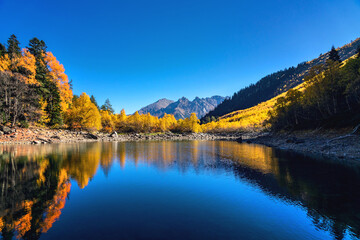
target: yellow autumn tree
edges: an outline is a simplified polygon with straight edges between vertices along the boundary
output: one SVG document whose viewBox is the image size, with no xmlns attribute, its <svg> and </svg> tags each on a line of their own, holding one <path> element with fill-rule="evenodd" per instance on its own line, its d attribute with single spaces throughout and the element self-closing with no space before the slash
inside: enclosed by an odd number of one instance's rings
<svg viewBox="0 0 360 240">
<path fill-rule="evenodd" d="M 22 54 L 20 58 L 14 58 L 12 59 L 16 59 L 15 68 L 18 70 L 26 71 L 26 76 L 24 79 L 25 83 L 30 84 L 38 84 L 38 82 L 35 78 L 36 72 L 36 60 L 34 56 L 30 53 L 28 49 L 24 48 L 23 50 L 22 48 Z"/>
<path fill-rule="evenodd" d="M 129 117 L 127 122 L 129 127 L 130 127 L 132 131 L 136 132 L 140 132 L 142 128 L 143 122 L 142 124 L 142 120 L 140 115 L 137 110 L 134 114 Z"/>
<path fill-rule="evenodd" d="M 79 98 L 75 99 L 72 104 L 72 106 L 66 113 L 65 117 L 65 121 L 70 128 L 76 129 L 99 130 L 101 129 L 101 116 L 96 106 L 91 102 L 90 97 L 86 93 L 82 93 Z"/>
<path fill-rule="evenodd" d="M 200 122 L 195 113 L 192 113 L 190 117 L 183 120 L 180 119 L 178 123 L 179 123 L 179 130 L 183 132 L 192 132 L 196 133 L 201 131 L 201 128 L 199 122 Z"/>
<path fill-rule="evenodd" d="M 6 54 L 1 57 L 0 58 L 0 71 L 5 71 L 10 69 L 11 61 L 8 55 L 9 54 Z"/>
<path fill-rule="evenodd" d="M 104 110 L 100 110 L 101 119 L 102 131 L 110 133 L 110 132 L 114 131 L 115 124 L 114 123 L 114 115 L 112 114 L 108 111 Z"/>
<path fill-rule="evenodd" d="M 142 131 L 147 132 L 156 132 L 158 128 L 158 125 L 159 121 L 158 117 L 154 116 L 153 116 L 149 113 L 145 114 L 147 115 L 142 115 L 143 121 L 143 127 Z"/>
<path fill-rule="evenodd" d="M 172 130 L 176 127 L 177 123 L 177 121 L 174 116 L 174 115 L 165 113 L 163 117 L 159 119 L 159 130 L 163 132 L 167 131 L 171 131 Z"/>
<path fill-rule="evenodd" d="M 122 109 L 119 115 L 118 113 L 116 119 L 115 123 L 115 127 L 117 131 L 124 132 L 128 131 L 128 129 L 127 122 L 128 118 L 124 109 Z"/>
<path fill-rule="evenodd" d="M 45 60 L 47 64 L 50 71 L 50 75 L 52 79 L 56 84 L 59 89 L 60 92 L 61 106 L 62 111 L 65 112 L 68 108 L 71 103 L 71 102 L 73 95 L 69 82 L 68 77 L 65 73 L 65 71 L 64 67 L 56 58 L 51 52 L 47 52 L 45 58 Z"/>
<path fill-rule="evenodd" d="M 18 75 L 22 80 L 23 81 L 28 84 L 38 84 L 37 80 L 35 79 L 36 71 L 36 62 L 35 57 L 27 50 L 29 49 L 23 48 L 20 56 L 14 55 L 11 59 L 8 54 L 6 54 L 0 58 L 0 71 L 5 71 L 10 70 L 13 72 L 17 72 L 22 74 Z"/>
</svg>

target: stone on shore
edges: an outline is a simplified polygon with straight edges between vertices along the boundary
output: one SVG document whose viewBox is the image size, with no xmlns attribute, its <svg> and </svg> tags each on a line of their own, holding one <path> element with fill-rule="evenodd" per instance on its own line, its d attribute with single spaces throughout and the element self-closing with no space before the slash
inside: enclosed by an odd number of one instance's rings
<svg viewBox="0 0 360 240">
<path fill-rule="evenodd" d="M 10 134 L 12 132 L 10 128 L 6 126 L 0 126 L 0 130 L 5 134 Z"/>
</svg>

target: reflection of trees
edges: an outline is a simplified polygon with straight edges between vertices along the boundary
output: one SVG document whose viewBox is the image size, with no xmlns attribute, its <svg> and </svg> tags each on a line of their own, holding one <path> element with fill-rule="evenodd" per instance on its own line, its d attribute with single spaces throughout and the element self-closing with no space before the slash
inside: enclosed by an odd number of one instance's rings
<svg viewBox="0 0 360 240">
<path fill-rule="evenodd" d="M 264 146 L 244 144 L 226 141 L 185 141 L 183 142 L 152 142 L 120 143 L 121 149 L 127 153 L 120 152 L 120 155 L 126 155 L 128 161 L 132 161 L 136 164 L 143 163 L 165 170 L 169 168 L 176 168 L 184 173 L 190 169 L 197 171 L 216 171 L 221 170 L 232 171 L 235 176 L 261 188 L 266 193 L 292 203 L 304 206 L 316 227 L 331 232 L 336 239 L 342 239 L 347 231 L 360 238 L 360 191 L 360 166 L 347 166 L 343 164 L 320 160 L 312 159 L 296 154 L 284 153 Z"/>
<path fill-rule="evenodd" d="M 70 192 L 71 184 L 68 180 L 68 176 L 66 170 L 62 169 L 59 175 L 59 179 L 56 193 L 48 206 L 45 211 L 45 218 L 41 225 L 41 231 L 43 232 L 47 232 L 52 226 L 55 221 L 58 220 L 61 214 L 61 210 L 64 208 L 66 200 L 67 197 Z"/>
<path fill-rule="evenodd" d="M 360 165 L 348 166 L 334 162 L 312 159 L 296 154 L 288 153 L 261 146 L 241 144 L 240 146 L 230 142 L 218 142 L 220 149 L 214 149 L 214 153 L 218 152 L 225 158 L 230 159 L 238 164 L 229 165 L 236 176 L 257 185 L 266 193 L 303 206 L 307 209 L 308 214 L 317 228 L 331 232 L 336 239 L 343 239 L 347 230 L 359 239 L 360 235 L 360 207 L 359 203 L 360 195 Z"/>
<path fill-rule="evenodd" d="M 4 151 L 0 157 L 0 187 L 1 191 L 0 204 L 0 228 L 3 239 L 12 239 L 13 237 L 27 239 L 38 239 L 41 233 L 47 231 L 58 218 L 65 203 L 65 200 L 70 190 L 70 183 L 66 171 L 61 171 L 57 157 L 52 155 L 40 156 L 36 160 L 31 153 L 29 159 L 18 152 L 22 151 L 8 152 Z"/>
<path fill-rule="evenodd" d="M 88 183 L 90 179 L 94 176 L 98 168 L 99 162 L 101 155 L 101 143 L 91 143 L 89 144 L 77 144 L 68 151 L 68 155 L 63 159 L 63 163 L 62 167 L 67 171 L 68 175 L 72 178 L 76 180 L 80 188 L 84 188 Z"/>
<path fill-rule="evenodd" d="M 353 165 L 346 165 L 333 162 L 331 163 L 326 163 L 309 159 L 295 154 L 285 154 L 277 151 L 277 155 L 282 158 L 291 158 L 293 161 L 279 161 L 279 167 L 282 172 L 276 176 L 279 185 L 286 188 L 293 199 L 300 201 L 308 210 L 308 214 L 312 217 L 314 224 L 321 229 L 330 229 L 337 240 L 343 238 L 347 229 L 360 238 L 360 199 L 360 170 L 359 166 Z M 287 179 L 285 173 L 291 177 L 291 182 Z M 304 165 L 309 167 L 304 169 Z"/>
<path fill-rule="evenodd" d="M 123 169 L 129 162 L 137 166 L 141 164 L 155 167 L 163 171 L 170 169 L 176 169 L 181 172 L 224 171 L 231 172 L 234 176 L 259 187 L 267 194 L 286 201 L 304 206 L 316 227 L 330 231 L 338 239 L 342 239 L 347 230 L 359 238 L 360 194 L 360 168 L 309 159 L 298 155 L 280 152 L 267 147 L 257 145 L 241 144 L 225 141 L 186 141 L 178 142 L 165 141 L 161 142 L 137 142 L 70 144 L 31 146 L 0 146 L 0 230 L 4 239 L 10 239 L 14 237 L 29 239 L 37 239 L 42 232 L 47 232 L 59 217 L 64 206 L 71 187 L 69 178 L 74 179 L 78 184 L 83 189 L 95 175 L 100 166 L 106 176 L 116 160 Z"/>
</svg>

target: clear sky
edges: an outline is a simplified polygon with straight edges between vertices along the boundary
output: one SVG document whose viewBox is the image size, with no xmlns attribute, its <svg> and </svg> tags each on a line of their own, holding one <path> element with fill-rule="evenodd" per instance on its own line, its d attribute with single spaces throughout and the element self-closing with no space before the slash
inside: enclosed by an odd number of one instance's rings
<svg viewBox="0 0 360 240">
<path fill-rule="evenodd" d="M 100 105 L 109 97 L 117 113 L 123 108 L 130 113 L 161 98 L 177 99 L 184 96 L 192 100 L 195 96 L 204 97 L 215 95 L 227 96 L 268 74 L 316 57 L 330 49 L 332 45 L 341 46 L 360 36 L 360 0 L 299 0 L 295 1 L 281 0 L 242 1 L 212 0 L 68 0 L 56 1 L 34 0 L 0 0 L 0 42 L 5 43 L 11 34 L 17 35 L 23 47 L 28 45 L 28 41 L 35 36 L 45 41 L 48 47 L 65 67 L 67 74 L 73 81 L 75 95 L 84 92 L 94 94 Z"/>
</svg>

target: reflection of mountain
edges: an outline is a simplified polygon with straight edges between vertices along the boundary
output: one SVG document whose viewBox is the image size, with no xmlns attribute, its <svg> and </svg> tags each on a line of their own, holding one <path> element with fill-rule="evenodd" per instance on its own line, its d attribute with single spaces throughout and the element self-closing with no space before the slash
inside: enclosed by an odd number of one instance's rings
<svg viewBox="0 0 360 240">
<path fill-rule="evenodd" d="M 192 169 L 196 172 L 207 171 L 220 172 L 225 171 L 242 180 L 261 189 L 266 194 L 293 204 L 301 204 L 306 210 L 316 226 L 321 229 L 330 230 L 337 239 L 342 239 L 346 231 L 350 232 L 355 236 L 360 237 L 360 207 L 359 203 L 360 195 L 360 166 L 349 166 L 333 163 L 325 163 L 319 160 L 309 159 L 296 155 L 286 154 L 263 146 L 214 141 L 193 141 L 175 142 L 166 141 L 162 142 L 136 142 L 73 144 L 34 146 L 0 146 L 0 231 L 4 239 L 10 239 L 14 236 L 19 238 L 30 239 L 38 238 L 42 232 L 48 231 L 60 216 L 70 190 L 70 178 L 76 181 L 80 188 L 86 187 L 100 168 L 107 175 L 116 161 L 124 169 L 128 164 L 149 165 L 164 171 L 175 168 L 182 173 Z"/>
</svg>

